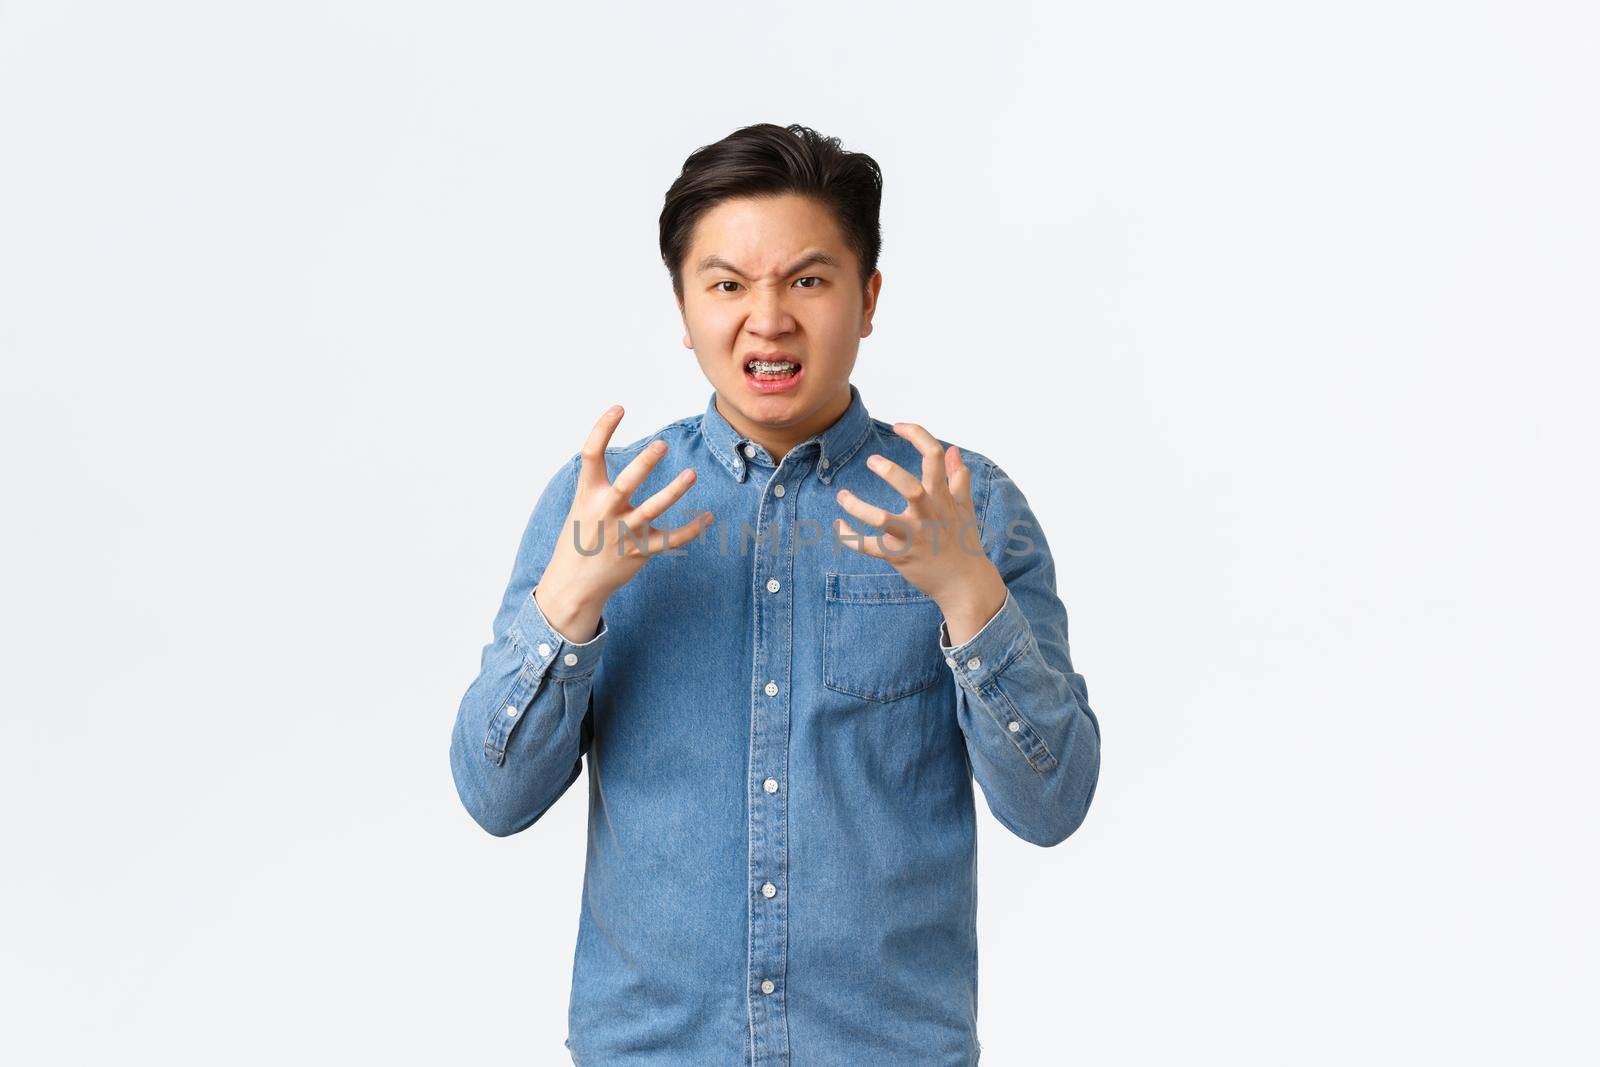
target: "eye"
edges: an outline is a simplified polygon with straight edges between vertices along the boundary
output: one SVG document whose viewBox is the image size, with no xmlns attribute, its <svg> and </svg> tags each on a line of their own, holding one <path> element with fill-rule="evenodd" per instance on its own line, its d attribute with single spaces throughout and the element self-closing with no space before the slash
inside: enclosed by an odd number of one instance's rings
<svg viewBox="0 0 1600 1067">
<path fill-rule="evenodd" d="M 819 276 L 806 276 L 796 280 L 795 284 L 803 288 L 810 289 L 818 288 L 825 281 Z M 722 280 L 713 284 L 714 291 L 722 293 L 730 293 L 735 290 L 720 288 L 725 285 L 738 287 L 740 283 L 730 280 Z M 811 281 L 818 284 L 800 286 L 800 282 Z"/>
</svg>

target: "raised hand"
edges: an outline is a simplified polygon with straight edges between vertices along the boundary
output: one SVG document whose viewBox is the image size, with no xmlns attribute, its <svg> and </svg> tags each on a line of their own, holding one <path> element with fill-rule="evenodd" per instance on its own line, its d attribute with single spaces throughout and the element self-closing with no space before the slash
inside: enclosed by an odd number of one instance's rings
<svg viewBox="0 0 1600 1067">
<path fill-rule="evenodd" d="M 873 453 L 865 463 L 907 501 L 907 507 L 897 515 L 863 500 L 842 488 L 835 495 L 845 512 L 886 532 L 868 537 L 857 533 L 843 518 L 835 519 L 835 533 L 841 542 L 864 554 L 888 561 L 911 583 L 929 595 L 942 608 L 953 643 L 961 643 L 976 633 L 1005 603 L 1007 589 L 1001 574 L 984 552 L 971 496 L 970 473 L 954 444 L 946 451 L 927 430 L 918 424 L 895 423 L 895 432 L 916 446 L 923 460 L 920 479 L 885 457 Z"/>
<path fill-rule="evenodd" d="M 690 489 L 698 474 L 688 467 L 670 483 L 635 507 L 630 499 L 667 451 L 665 441 L 654 440 L 611 481 L 605 467 L 605 450 L 624 413 L 620 405 L 607 410 L 591 430 L 581 451 L 582 462 L 574 499 L 552 555 L 535 590 L 535 598 L 550 624 L 569 641 L 584 642 L 596 635 L 603 607 L 609 596 L 632 579 L 650 558 L 667 548 L 677 548 L 699 536 L 715 518 L 709 510 L 669 532 L 649 525 Z M 574 523 L 583 551 L 574 545 Z"/>
</svg>

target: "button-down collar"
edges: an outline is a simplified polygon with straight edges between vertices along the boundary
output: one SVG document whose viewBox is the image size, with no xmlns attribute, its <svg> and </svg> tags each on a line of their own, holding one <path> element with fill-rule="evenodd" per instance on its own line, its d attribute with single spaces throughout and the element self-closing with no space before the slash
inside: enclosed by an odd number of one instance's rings
<svg viewBox="0 0 1600 1067">
<path fill-rule="evenodd" d="M 826 485 L 867 439 L 871 421 L 858 388 L 850 382 L 851 402 L 846 411 L 827 429 L 795 446 L 795 451 L 818 442 L 821 452 L 817 468 L 819 480 Z M 760 444 L 741 434 L 726 419 L 716 407 L 716 394 L 713 393 L 701 421 L 700 430 L 712 452 L 736 480 L 743 482 L 752 463 L 775 468 L 772 456 Z"/>
</svg>

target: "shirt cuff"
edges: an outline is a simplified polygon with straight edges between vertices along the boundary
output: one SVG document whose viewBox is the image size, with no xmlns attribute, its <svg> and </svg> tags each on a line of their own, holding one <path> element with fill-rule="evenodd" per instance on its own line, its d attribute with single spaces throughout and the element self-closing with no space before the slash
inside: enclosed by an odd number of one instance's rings
<svg viewBox="0 0 1600 1067">
<path fill-rule="evenodd" d="M 950 645 L 947 624 L 941 620 L 939 631 L 939 644 L 946 663 L 953 671 L 958 682 L 972 689 L 980 687 L 1026 649 L 1031 638 L 1031 628 L 1009 589 L 1006 598 L 1000 609 L 973 637 L 959 645 Z"/>
<path fill-rule="evenodd" d="M 512 638 L 523 652 L 526 664 L 542 675 L 547 667 L 550 675 L 558 679 L 580 677 L 593 672 L 597 668 L 608 633 L 606 621 L 602 613 L 596 635 L 587 642 L 579 643 L 567 640 L 547 621 L 531 589 L 510 628 Z"/>
</svg>

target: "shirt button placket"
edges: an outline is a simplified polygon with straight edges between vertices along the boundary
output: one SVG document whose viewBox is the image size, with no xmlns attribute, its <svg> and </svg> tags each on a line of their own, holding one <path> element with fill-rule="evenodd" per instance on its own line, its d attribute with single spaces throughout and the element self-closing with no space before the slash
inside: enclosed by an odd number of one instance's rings
<svg viewBox="0 0 1600 1067">
<path fill-rule="evenodd" d="M 751 719 L 750 774 L 754 792 L 749 807 L 749 883 L 757 888 L 749 912 L 750 971 L 747 980 L 752 1067 L 787 1067 L 789 1056 L 786 1008 L 779 990 L 786 966 L 787 924 L 786 896 L 777 891 L 787 878 L 787 790 L 780 790 L 780 781 L 787 777 L 788 742 L 792 689 L 790 677 L 793 622 L 789 597 L 768 596 L 756 600 L 753 641 L 755 656 L 752 668 L 756 689 Z M 793 570 L 790 511 L 796 498 L 783 483 L 784 471 L 781 462 L 759 506 L 756 524 L 753 580 L 770 594 L 783 589 L 782 575 Z"/>
</svg>

